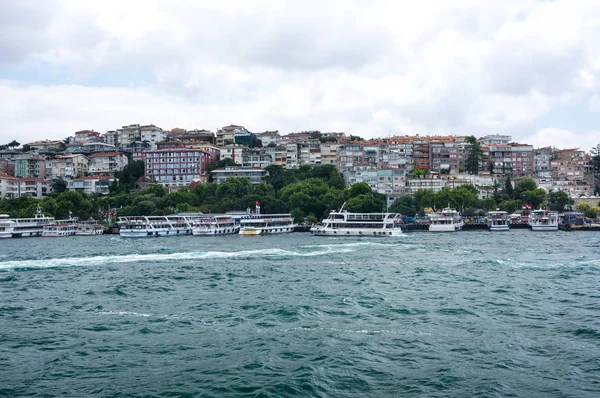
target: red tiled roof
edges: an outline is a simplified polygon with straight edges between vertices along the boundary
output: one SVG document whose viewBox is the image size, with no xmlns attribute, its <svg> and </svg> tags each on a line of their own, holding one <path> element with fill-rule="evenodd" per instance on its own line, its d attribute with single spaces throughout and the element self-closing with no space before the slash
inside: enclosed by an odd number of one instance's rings
<svg viewBox="0 0 600 398">
<path fill-rule="evenodd" d="M 80 177 L 73 180 L 76 181 L 95 180 L 111 180 L 115 179 L 115 177 L 109 176 L 82 176 L 84 177 Z"/>
<path fill-rule="evenodd" d="M 0 174 L 0 178 L 7 179 L 16 179 L 18 178 L 7 174 L 1 173 Z"/>
<path fill-rule="evenodd" d="M 96 153 L 89 155 L 90 159 L 92 157 L 101 157 L 118 156 L 123 155 L 123 153 L 117 152 L 107 152 L 103 153 Z"/>
</svg>

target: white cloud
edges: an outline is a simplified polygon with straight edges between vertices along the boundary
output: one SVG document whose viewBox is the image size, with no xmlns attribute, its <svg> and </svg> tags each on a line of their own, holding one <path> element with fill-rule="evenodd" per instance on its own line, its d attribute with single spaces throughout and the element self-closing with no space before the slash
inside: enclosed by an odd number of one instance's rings
<svg viewBox="0 0 600 398">
<path fill-rule="evenodd" d="M 543 116 L 583 98 L 592 98 L 583 112 L 599 110 L 597 91 L 600 78 L 600 3 L 588 0 L 542 2 L 531 0 L 494 3 L 473 0 L 404 2 L 377 0 L 367 3 L 360 1 L 192 1 L 157 2 L 108 0 L 101 2 L 61 1 L 48 7 L 39 7 L 37 2 L 7 2 L 0 4 L 0 15 L 31 15 L 1 26 L 0 49 L 8 54 L 0 62 L 15 68 L 34 65 L 67 72 L 53 84 L 32 84 L 36 77 L 0 75 L 0 95 L 3 100 L 0 109 L 0 129 L 3 139 L 61 138 L 85 127 L 103 131 L 132 123 L 152 123 L 163 127 L 214 128 L 231 123 L 242 124 L 255 131 L 273 129 L 288 132 L 304 129 L 339 130 L 368 137 L 400 133 L 512 134 L 515 140 L 558 146 L 565 134 L 573 140 L 593 140 L 593 133 L 577 134 L 571 131 L 588 131 L 573 124 L 567 132 L 551 133 L 557 129 L 545 129 L 532 136 L 528 134 Z M 120 75 L 131 77 L 131 85 L 124 88 Z M 85 85 L 89 78 L 103 76 L 94 86 Z"/>
<path fill-rule="evenodd" d="M 584 133 L 576 133 L 572 131 L 555 128 L 545 128 L 530 136 L 525 139 L 526 142 L 537 147 L 552 146 L 565 149 L 570 148 L 579 148 L 583 150 L 588 151 L 600 143 L 600 130 Z"/>
</svg>

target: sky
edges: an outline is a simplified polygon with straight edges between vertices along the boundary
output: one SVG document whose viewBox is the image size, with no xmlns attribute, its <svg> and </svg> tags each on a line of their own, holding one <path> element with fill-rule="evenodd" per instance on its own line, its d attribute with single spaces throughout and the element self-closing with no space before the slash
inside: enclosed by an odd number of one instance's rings
<svg viewBox="0 0 600 398">
<path fill-rule="evenodd" d="M 408 1 L 358 0 L 285 1 L 111 0 L 0 0 L 0 141 L 24 143 L 41 139 L 62 139 L 80 130 L 92 129 L 103 133 L 130 124 L 153 124 L 165 129 L 179 128 L 216 130 L 223 125 L 239 124 L 254 132 L 277 129 L 282 134 L 306 130 L 341 131 L 366 138 L 409 134 L 512 135 L 514 141 L 540 146 L 590 149 L 600 143 L 600 0 L 515 1 L 433 0 Z"/>
</svg>

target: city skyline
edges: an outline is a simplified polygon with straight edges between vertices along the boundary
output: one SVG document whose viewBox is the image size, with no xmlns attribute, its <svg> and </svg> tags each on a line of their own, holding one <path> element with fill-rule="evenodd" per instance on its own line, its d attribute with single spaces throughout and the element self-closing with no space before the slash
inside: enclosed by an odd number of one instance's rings
<svg viewBox="0 0 600 398">
<path fill-rule="evenodd" d="M 56 1 L 2 2 L 0 9 L 4 35 L 0 39 L 0 98 L 0 127 L 4 141 L 16 140 L 22 143 L 42 139 L 61 139 L 79 130 L 93 129 L 102 133 L 131 123 L 152 124 L 164 128 L 205 128 L 214 132 L 219 127 L 237 123 L 254 132 L 278 129 L 281 134 L 306 130 L 341 131 L 368 139 L 391 135 L 444 134 L 483 136 L 496 133 L 511 135 L 513 140 L 537 146 L 578 147 L 587 151 L 600 142 L 600 130 L 596 122 L 600 113 L 600 33 L 597 28 L 600 17 L 600 5 L 591 1 L 518 1 L 501 3 L 425 1 L 415 5 L 407 2 L 281 2 L 251 1 L 147 3 L 131 1 L 92 2 Z"/>
</svg>

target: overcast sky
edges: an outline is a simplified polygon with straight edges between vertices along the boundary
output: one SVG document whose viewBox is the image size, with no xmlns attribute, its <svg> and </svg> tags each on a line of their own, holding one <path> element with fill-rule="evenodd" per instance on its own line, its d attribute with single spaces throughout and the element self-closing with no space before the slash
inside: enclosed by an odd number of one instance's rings
<svg viewBox="0 0 600 398">
<path fill-rule="evenodd" d="M 154 124 L 163 128 L 205 128 L 213 131 L 227 124 L 240 124 L 255 132 L 278 129 L 282 134 L 304 130 L 341 131 L 369 138 L 400 134 L 455 134 L 462 135 L 511 134 L 514 140 L 539 146 L 580 147 L 587 150 L 600 142 L 600 0 L 538 1 L 521 0 L 485 1 L 406 1 L 252 1 L 160 1 L 0 0 L 0 142 L 16 140 L 22 143 L 44 138 L 61 139 L 85 128 L 103 132 L 133 123 Z"/>
</svg>

